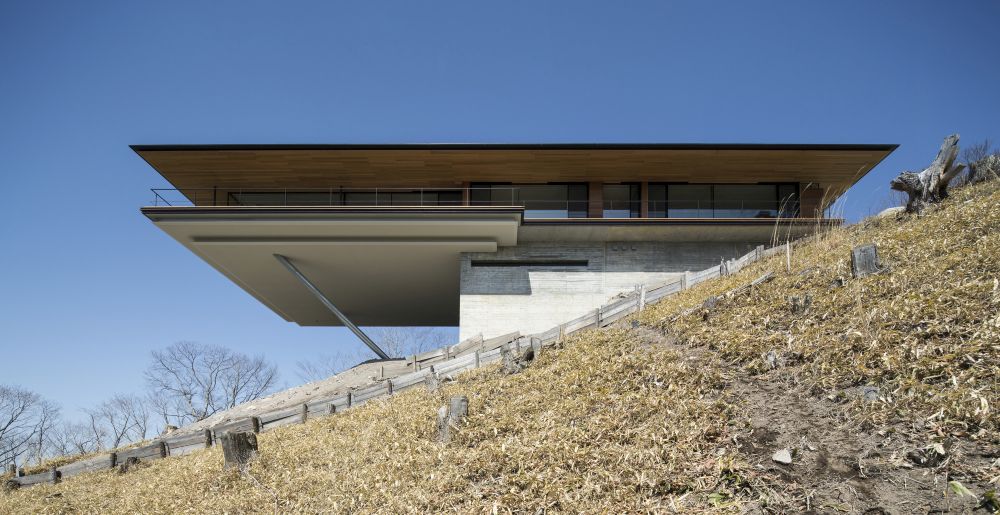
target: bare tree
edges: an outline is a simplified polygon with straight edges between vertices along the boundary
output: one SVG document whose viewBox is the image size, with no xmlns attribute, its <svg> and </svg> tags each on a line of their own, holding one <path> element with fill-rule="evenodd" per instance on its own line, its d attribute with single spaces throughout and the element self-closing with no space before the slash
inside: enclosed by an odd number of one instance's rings
<svg viewBox="0 0 1000 515">
<path fill-rule="evenodd" d="M 370 331 L 370 335 L 387 354 L 398 357 L 405 357 L 442 347 L 453 342 L 453 337 L 448 331 L 432 327 L 383 327 Z M 296 363 L 296 372 L 300 379 L 307 382 L 325 379 L 375 357 L 368 349 L 362 351 L 321 355 L 310 361 L 300 361 Z"/>
<path fill-rule="evenodd" d="M 970 146 L 963 150 L 962 154 L 962 158 L 966 163 L 969 169 L 967 174 L 964 178 L 965 182 L 974 184 L 985 180 L 996 179 L 1000 174 L 1000 150 L 993 147 L 990 140 L 986 139 L 979 143 Z"/>
<path fill-rule="evenodd" d="M 164 402 L 157 403 L 158 414 L 167 423 L 180 426 L 186 423 L 202 420 L 217 412 L 260 397 L 270 392 L 278 380 L 277 367 L 260 356 L 251 357 L 221 346 L 200 344 L 191 342 L 180 342 L 160 351 L 152 352 L 152 361 L 145 374 L 153 396 L 163 397 Z"/>
<path fill-rule="evenodd" d="M 994 153 L 991 140 L 986 139 L 978 143 L 970 145 L 963 149 L 961 155 L 961 160 L 968 164 L 974 163 L 980 161 L 985 158 Z"/>
<path fill-rule="evenodd" d="M 40 465 L 49 455 L 47 451 L 48 441 L 52 432 L 60 418 L 60 409 L 53 403 L 44 399 L 39 403 L 37 433 L 29 446 L 28 456 Z"/>
<path fill-rule="evenodd" d="M 144 439 L 147 434 L 149 418 L 149 412 L 142 398 L 135 395 L 117 395 L 92 409 L 86 410 L 93 428 L 92 435 L 101 445 L 113 449 L 130 442 Z M 103 441 L 106 435 L 108 441 Z"/>
<path fill-rule="evenodd" d="M 26 453 L 32 452 L 39 441 L 44 441 L 44 436 L 58 418 L 58 409 L 35 393 L 16 386 L 0 385 L 0 464 L 13 463 Z"/>
<path fill-rule="evenodd" d="M 325 379 L 350 368 L 367 359 L 369 355 L 363 352 L 322 354 L 311 360 L 307 361 L 296 361 L 296 374 L 302 381 L 307 382 L 317 381 Z"/>
<path fill-rule="evenodd" d="M 431 327 L 382 327 L 373 332 L 373 339 L 391 356 L 404 357 L 442 347 L 449 344 L 454 343 L 452 335 L 448 332 L 439 328 Z"/>
<path fill-rule="evenodd" d="M 50 430 L 46 439 L 46 455 L 51 456 L 62 456 L 81 455 L 99 451 L 102 447 L 101 441 L 94 437 L 94 433 L 89 424 L 81 423 L 66 422 L 61 425 L 57 425 Z"/>
</svg>

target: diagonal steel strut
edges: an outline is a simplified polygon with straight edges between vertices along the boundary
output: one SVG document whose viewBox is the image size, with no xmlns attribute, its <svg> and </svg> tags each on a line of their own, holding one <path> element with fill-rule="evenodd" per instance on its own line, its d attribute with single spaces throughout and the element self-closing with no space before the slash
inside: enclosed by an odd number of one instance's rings
<svg viewBox="0 0 1000 515">
<path fill-rule="evenodd" d="M 384 352 L 381 348 L 358 327 L 352 322 L 314 285 L 295 267 L 287 257 L 279 254 L 274 254 L 274 257 L 305 285 L 321 302 L 326 307 L 366 345 L 377 355 L 383 359 L 390 359 L 390 356 Z"/>
</svg>

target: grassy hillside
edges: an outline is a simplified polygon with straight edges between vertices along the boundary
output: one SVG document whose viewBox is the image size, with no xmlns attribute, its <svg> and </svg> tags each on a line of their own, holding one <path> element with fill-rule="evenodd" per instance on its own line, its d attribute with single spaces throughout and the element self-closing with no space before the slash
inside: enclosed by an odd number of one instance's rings
<svg viewBox="0 0 1000 515">
<path fill-rule="evenodd" d="M 782 256 L 755 264 L 738 274 L 708 282 L 659 303 L 613 329 L 583 333 L 544 353 L 520 374 L 506 375 L 496 366 L 466 374 L 434 393 L 417 389 L 337 415 L 259 435 L 261 454 L 247 474 L 223 470 L 219 449 L 157 461 L 125 474 L 105 472 L 75 477 L 61 483 L 0 494 L 0 513 L 47 512 L 453 512 L 792 511 L 895 513 L 989 509 L 991 491 L 1000 486 L 1000 437 L 998 433 L 1000 330 L 1000 191 L 994 182 L 958 191 L 940 208 L 921 218 L 883 219 L 832 232 L 795 248 L 790 274 Z M 455 393 L 470 396 L 469 422 L 448 446 L 434 443 L 436 409 Z M 855 281 L 848 272 L 851 246 L 876 242 L 888 272 Z M 747 283 L 770 269 L 776 278 L 746 293 L 721 300 L 713 310 L 695 309 L 705 298 Z M 792 313 L 787 297 L 810 294 L 813 302 L 805 313 Z M 771 454 L 786 448 L 793 464 L 775 464 Z"/>
</svg>

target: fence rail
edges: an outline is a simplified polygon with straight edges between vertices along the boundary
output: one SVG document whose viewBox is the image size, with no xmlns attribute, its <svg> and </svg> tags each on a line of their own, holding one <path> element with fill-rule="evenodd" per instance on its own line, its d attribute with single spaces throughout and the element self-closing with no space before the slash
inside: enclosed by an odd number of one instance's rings
<svg viewBox="0 0 1000 515">
<path fill-rule="evenodd" d="M 242 419 L 225 422 L 202 432 L 166 436 L 140 446 L 99 455 L 56 467 L 40 473 L 15 477 L 9 480 L 21 486 L 58 482 L 62 479 L 89 472 L 113 468 L 131 458 L 147 461 L 182 455 L 213 446 L 227 432 L 266 432 L 287 425 L 303 423 L 308 419 L 327 416 L 424 384 L 428 377 L 452 376 L 499 361 L 503 347 L 518 352 L 530 347 L 532 339 L 537 339 L 541 345 L 551 345 L 576 332 L 607 326 L 662 299 L 710 279 L 735 273 L 758 260 L 788 252 L 789 243 L 770 248 L 759 246 L 742 256 L 698 272 L 686 272 L 678 279 L 651 287 L 639 285 L 629 294 L 574 319 L 537 334 L 525 336 L 514 332 L 487 339 L 477 336 L 452 345 L 411 356 L 407 362 L 413 371 L 390 378 L 384 378 L 334 397 L 309 401 L 305 404 L 273 411 Z"/>
</svg>

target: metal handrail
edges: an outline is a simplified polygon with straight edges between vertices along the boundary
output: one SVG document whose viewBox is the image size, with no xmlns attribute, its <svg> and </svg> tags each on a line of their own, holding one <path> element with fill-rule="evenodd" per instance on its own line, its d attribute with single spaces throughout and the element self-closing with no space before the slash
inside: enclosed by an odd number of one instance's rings
<svg viewBox="0 0 1000 515">
<path fill-rule="evenodd" d="M 268 207 L 367 207 L 391 206 L 395 207 L 462 206 L 522 207 L 529 217 L 539 217 L 540 211 L 563 212 L 568 216 L 586 217 L 591 210 L 628 212 L 628 216 L 616 216 L 620 218 L 631 218 L 645 210 L 648 218 L 787 218 L 799 216 L 799 201 L 738 201 L 728 202 L 691 200 L 667 201 L 528 199 L 520 199 L 520 188 L 516 186 L 506 187 L 441 188 L 295 188 L 272 189 L 258 188 L 239 188 L 223 190 L 204 188 L 152 188 L 154 206 L 245 206 Z M 440 200 L 435 195 L 443 192 L 462 193 L 463 199 Z M 416 195 L 414 201 L 393 199 L 394 192 Z M 344 193 L 358 193 L 372 196 L 364 199 L 350 199 L 343 197 Z M 490 200 L 475 199 L 473 193 L 479 191 L 490 192 Z M 325 194 L 327 199 L 302 200 L 301 195 Z M 271 198 L 248 199 L 247 195 L 269 195 Z"/>
</svg>

